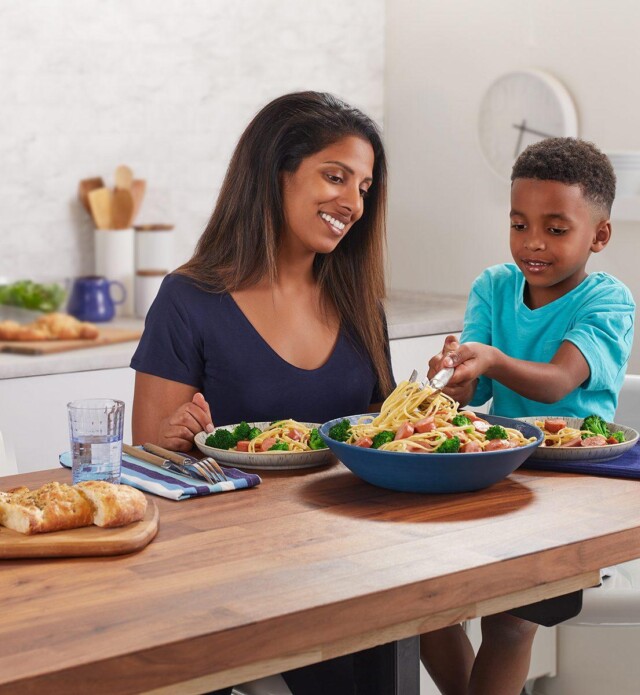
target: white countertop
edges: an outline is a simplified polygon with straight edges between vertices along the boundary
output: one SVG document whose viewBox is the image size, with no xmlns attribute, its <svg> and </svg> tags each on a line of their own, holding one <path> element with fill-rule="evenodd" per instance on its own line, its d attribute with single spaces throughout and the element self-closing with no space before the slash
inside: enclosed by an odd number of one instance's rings
<svg viewBox="0 0 640 695">
<path fill-rule="evenodd" d="M 390 340 L 456 332 L 461 331 L 467 297 L 435 294 L 422 294 L 400 291 L 390 291 L 386 306 Z M 128 367 L 137 345 L 136 340 L 112 345 L 87 348 L 40 356 L 0 353 L 0 379 L 14 378 Z M 142 328 L 144 321 L 137 319 L 119 319 L 109 323 L 109 326 L 125 328 Z"/>
</svg>

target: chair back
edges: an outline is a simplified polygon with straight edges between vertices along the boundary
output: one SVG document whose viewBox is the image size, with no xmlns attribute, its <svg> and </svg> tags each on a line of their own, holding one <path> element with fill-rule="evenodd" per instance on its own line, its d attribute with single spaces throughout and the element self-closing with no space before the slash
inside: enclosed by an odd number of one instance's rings
<svg viewBox="0 0 640 695">
<path fill-rule="evenodd" d="M 619 396 L 618 406 L 616 411 L 615 420 L 616 423 L 630 427 L 640 432 L 640 374 L 626 374 Z"/>
<path fill-rule="evenodd" d="M 18 473 L 17 465 L 12 447 L 5 437 L 3 438 L 2 432 L 0 430 L 0 477 L 4 476 L 13 475 Z"/>
</svg>

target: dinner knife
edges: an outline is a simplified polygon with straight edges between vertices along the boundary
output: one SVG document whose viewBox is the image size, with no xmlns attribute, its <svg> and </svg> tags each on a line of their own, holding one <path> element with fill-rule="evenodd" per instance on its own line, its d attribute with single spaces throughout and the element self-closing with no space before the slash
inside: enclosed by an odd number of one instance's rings
<svg viewBox="0 0 640 695">
<path fill-rule="evenodd" d="M 144 443 L 143 447 L 146 451 L 161 457 L 169 461 L 182 466 L 191 464 L 197 461 L 194 457 L 165 449 L 157 445 L 150 443 Z"/>
<path fill-rule="evenodd" d="M 166 470 L 169 470 L 195 479 L 200 481 L 202 480 L 190 471 L 179 467 L 175 462 L 148 452 L 136 447 L 123 443 L 122 448 L 123 452 L 134 458 L 150 463 Z"/>
</svg>

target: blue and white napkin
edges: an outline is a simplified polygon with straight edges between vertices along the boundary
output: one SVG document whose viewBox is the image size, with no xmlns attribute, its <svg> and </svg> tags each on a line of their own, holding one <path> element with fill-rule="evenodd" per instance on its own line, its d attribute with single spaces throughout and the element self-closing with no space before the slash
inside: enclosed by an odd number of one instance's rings
<svg viewBox="0 0 640 695">
<path fill-rule="evenodd" d="M 122 453 L 121 482 L 149 493 L 175 500 L 181 500 L 193 497 L 231 491 L 253 487 L 261 483 L 261 479 L 257 474 L 247 473 L 232 467 L 222 467 L 229 480 L 214 484 L 201 481 L 167 470 Z M 65 452 L 59 455 L 60 464 L 67 468 L 71 468 L 71 452 Z"/>
</svg>

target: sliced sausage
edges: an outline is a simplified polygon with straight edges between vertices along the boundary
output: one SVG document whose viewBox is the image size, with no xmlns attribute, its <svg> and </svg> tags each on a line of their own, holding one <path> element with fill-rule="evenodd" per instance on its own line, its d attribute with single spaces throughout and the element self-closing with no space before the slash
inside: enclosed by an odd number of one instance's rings
<svg viewBox="0 0 640 695">
<path fill-rule="evenodd" d="M 472 423 L 474 427 L 478 432 L 484 433 L 492 426 L 488 422 L 477 417 Z"/>
<path fill-rule="evenodd" d="M 566 427 L 566 422 L 561 419 L 546 419 L 543 424 L 543 428 L 548 432 L 554 434 L 558 433 L 561 430 Z"/>
<path fill-rule="evenodd" d="M 276 442 L 276 438 L 274 437 L 269 437 L 262 441 L 261 446 L 261 451 L 264 452 L 269 450 Z"/>
<path fill-rule="evenodd" d="M 608 443 L 605 437 L 600 435 L 589 437 L 581 440 L 581 446 L 586 447 L 604 446 Z"/>
<path fill-rule="evenodd" d="M 461 411 L 459 414 L 468 418 L 472 422 L 479 419 L 479 417 L 472 411 Z"/>
<path fill-rule="evenodd" d="M 241 440 L 237 442 L 236 446 L 236 450 L 242 452 L 248 452 L 249 448 L 250 442 L 249 440 Z"/>
<path fill-rule="evenodd" d="M 460 448 L 460 452 L 465 453 L 474 453 L 482 451 L 482 448 L 478 442 L 474 441 L 469 441 Z"/>
<path fill-rule="evenodd" d="M 404 439 L 410 437 L 414 432 L 414 428 L 413 424 L 408 421 L 400 426 L 397 431 L 395 435 L 394 440 Z"/>
<path fill-rule="evenodd" d="M 574 447 L 580 447 L 582 442 L 582 440 L 580 436 L 578 436 L 563 444 L 561 448 Z"/>
<path fill-rule="evenodd" d="M 436 429 L 435 421 L 434 417 L 430 416 L 419 420 L 415 424 L 415 431 L 419 433 L 424 433 L 432 431 Z"/>
<path fill-rule="evenodd" d="M 371 438 L 367 437 L 361 437 L 355 441 L 355 446 L 361 447 L 364 448 L 371 448 L 373 442 Z"/>
<path fill-rule="evenodd" d="M 509 443 L 507 440 L 497 439 L 493 439 L 488 442 L 484 448 L 484 451 L 493 451 L 511 448 Z"/>
<path fill-rule="evenodd" d="M 296 429 L 289 429 L 288 434 L 289 438 L 295 441 L 301 441 L 302 437 L 302 433 L 298 430 Z"/>
</svg>

